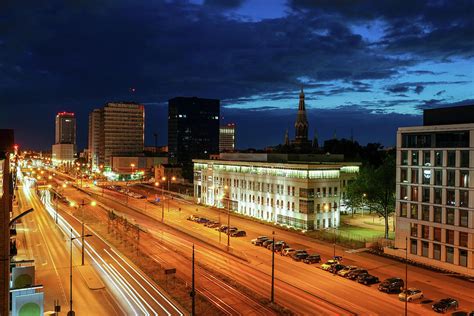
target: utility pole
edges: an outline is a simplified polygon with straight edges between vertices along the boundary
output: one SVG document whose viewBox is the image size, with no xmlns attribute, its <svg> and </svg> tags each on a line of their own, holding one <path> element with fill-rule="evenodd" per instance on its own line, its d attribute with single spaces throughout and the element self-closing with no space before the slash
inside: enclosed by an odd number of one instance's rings
<svg viewBox="0 0 474 316">
<path fill-rule="evenodd" d="M 72 244 L 74 239 L 73 238 L 72 227 L 70 230 L 70 298 L 69 311 L 67 315 L 68 316 L 74 316 L 75 314 L 75 312 L 73 310 L 73 292 L 72 285 L 73 287 L 72 277 L 73 279 L 72 272 L 72 250 L 73 252 Z"/>
<path fill-rule="evenodd" d="M 195 316 L 195 256 L 194 245 L 193 243 L 192 250 L 192 291 L 191 289 L 190 295 L 192 299 L 192 311 L 191 315 L 194 316 Z"/>
<path fill-rule="evenodd" d="M 406 235 L 406 245 L 405 250 L 406 254 L 405 259 L 405 316 L 409 315 L 408 314 L 408 292 L 407 294 L 408 286 L 408 238 Z"/>
<path fill-rule="evenodd" d="M 271 303 L 274 303 L 274 277 L 275 259 L 275 239 L 274 234 L 275 232 L 273 230 L 273 234 L 272 251 L 272 272 L 271 289 Z"/>
</svg>

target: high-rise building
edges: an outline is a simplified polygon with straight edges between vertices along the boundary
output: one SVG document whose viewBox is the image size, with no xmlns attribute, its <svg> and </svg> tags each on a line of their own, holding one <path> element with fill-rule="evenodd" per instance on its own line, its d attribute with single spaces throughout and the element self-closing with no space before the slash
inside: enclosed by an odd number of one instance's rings
<svg viewBox="0 0 474 316">
<path fill-rule="evenodd" d="M 76 144 L 76 119 L 74 113 L 66 112 L 61 112 L 56 115 L 55 124 L 55 144 Z"/>
<path fill-rule="evenodd" d="M 144 117 L 145 115 L 144 106 L 133 102 L 110 102 L 100 109 L 96 109 L 89 115 L 89 158 L 93 169 L 97 169 L 100 165 L 108 169 L 111 165 L 111 158 L 114 156 L 131 156 L 139 154 L 143 154 L 144 146 Z"/>
<path fill-rule="evenodd" d="M 235 145 L 236 141 L 235 137 L 236 133 L 236 128 L 234 123 L 230 123 L 223 126 L 220 126 L 219 145 L 219 152 L 231 152 L 235 150 Z"/>
<path fill-rule="evenodd" d="M 194 97 L 177 97 L 169 100 L 168 117 L 168 152 L 170 163 L 182 165 L 183 169 L 183 177 L 191 181 L 193 176 L 192 159 L 207 159 L 210 154 L 217 154 L 219 151 L 219 129 L 220 107 L 220 100 L 214 99 L 206 99 Z"/>
<path fill-rule="evenodd" d="M 55 124 L 55 143 L 52 147 L 52 153 L 53 163 L 57 164 L 64 163 L 71 163 L 74 159 L 77 151 L 76 144 L 76 121 L 75 114 L 70 112 L 60 112 L 56 115 Z"/>
<path fill-rule="evenodd" d="M 408 249 L 408 259 L 432 266 L 474 276 L 474 181 L 469 180 L 474 173 L 474 106 L 427 110 L 424 113 L 424 126 L 399 128 L 397 133 L 396 224 L 395 248 Z M 395 251 L 387 248 L 386 252 L 390 252 L 405 257 L 405 250 Z"/>
</svg>

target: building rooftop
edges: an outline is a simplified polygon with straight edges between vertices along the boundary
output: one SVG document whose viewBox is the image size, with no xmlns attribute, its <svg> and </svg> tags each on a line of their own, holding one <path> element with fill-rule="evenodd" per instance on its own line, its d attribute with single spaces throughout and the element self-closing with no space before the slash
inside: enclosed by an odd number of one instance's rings
<svg viewBox="0 0 474 316">
<path fill-rule="evenodd" d="M 463 124 L 474 123 L 474 105 L 465 105 L 467 106 L 448 107 L 431 109 L 427 109 L 423 111 L 423 126 L 442 125 Z"/>
</svg>

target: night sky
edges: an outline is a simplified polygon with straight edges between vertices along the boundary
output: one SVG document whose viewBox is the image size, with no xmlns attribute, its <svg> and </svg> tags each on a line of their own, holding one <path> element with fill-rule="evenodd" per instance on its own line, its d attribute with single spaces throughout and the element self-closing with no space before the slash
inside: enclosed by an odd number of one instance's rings
<svg viewBox="0 0 474 316">
<path fill-rule="evenodd" d="M 16 142 L 24 147 L 47 150 L 54 141 L 54 118 L 57 111 L 75 111 L 78 118 L 78 143 L 80 149 L 87 144 L 87 117 L 91 110 L 102 106 L 108 101 L 136 101 L 146 105 L 146 143 L 153 145 L 153 133 L 159 133 L 159 144 L 167 144 L 167 99 L 177 96 L 195 96 L 221 99 L 222 122 L 235 122 L 238 126 L 238 148 L 261 147 L 282 143 L 286 127 L 293 134 L 300 86 L 304 85 L 311 139 L 316 129 L 321 140 L 331 138 L 335 131 L 338 137 L 350 137 L 351 132 L 360 143 L 379 142 L 387 146 L 394 145 L 396 127 L 422 124 L 421 109 L 458 104 L 474 104 L 474 1 L 378 0 L 371 1 L 313 0 L 190 0 L 168 1 L 153 0 L 35 1 L 1 0 L 0 5 L 0 128 L 15 128 Z"/>
</svg>

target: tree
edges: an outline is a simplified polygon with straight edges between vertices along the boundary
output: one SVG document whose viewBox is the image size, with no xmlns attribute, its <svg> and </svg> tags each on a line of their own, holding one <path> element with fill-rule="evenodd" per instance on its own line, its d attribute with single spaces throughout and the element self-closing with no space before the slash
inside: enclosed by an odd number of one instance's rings
<svg viewBox="0 0 474 316">
<path fill-rule="evenodd" d="M 388 155 L 379 167 L 368 166 L 362 169 L 356 179 L 348 185 L 347 201 L 348 205 L 357 207 L 363 205 L 375 212 L 379 215 L 384 218 L 385 226 L 385 238 L 388 238 L 389 228 L 389 218 L 395 209 L 395 178 L 396 172 L 395 163 L 395 159 L 393 155 Z"/>
</svg>

